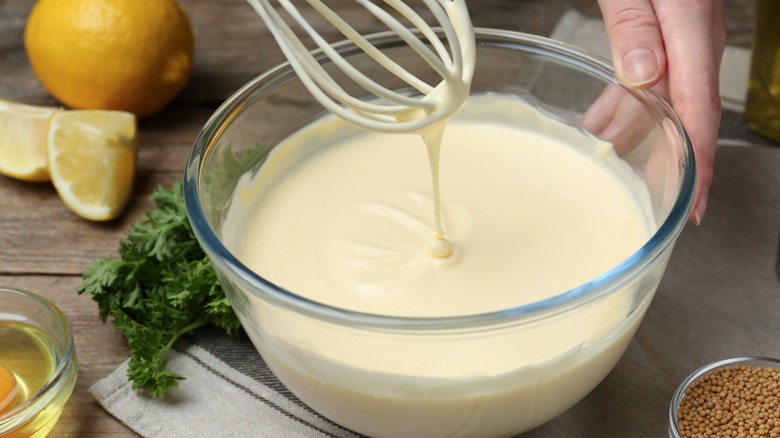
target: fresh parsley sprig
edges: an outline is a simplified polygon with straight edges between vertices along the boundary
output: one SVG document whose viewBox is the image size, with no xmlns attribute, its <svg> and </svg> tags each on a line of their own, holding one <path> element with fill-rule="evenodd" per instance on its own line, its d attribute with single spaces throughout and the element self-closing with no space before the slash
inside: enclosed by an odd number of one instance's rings
<svg viewBox="0 0 780 438">
<path fill-rule="evenodd" d="M 110 317 L 116 329 L 126 337 L 131 351 L 128 374 L 134 388 L 147 390 L 151 396 L 161 398 L 184 377 L 165 369 L 165 353 L 184 335 L 206 325 L 213 325 L 231 334 L 238 332 L 239 323 L 222 290 L 215 272 L 197 241 L 187 218 L 181 181 L 175 181 L 169 189 L 161 185 L 149 196 L 157 207 L 145 213 L 142 219 L 132 227 L 119 246 L 119 259 L 106 257 L 93 263 L 83 274 L 83 282 L 76 288 L 79 294 L 88 294 L 98 304 L 100 317 L 104 322 Z"/>
</svg>

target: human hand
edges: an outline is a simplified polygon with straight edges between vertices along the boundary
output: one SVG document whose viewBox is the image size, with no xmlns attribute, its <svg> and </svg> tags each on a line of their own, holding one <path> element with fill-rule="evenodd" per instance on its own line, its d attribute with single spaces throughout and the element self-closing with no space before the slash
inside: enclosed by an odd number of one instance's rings
<svg viewBox="0 0 780 438">
<path fill-rule="evenodd" d="M 640 89 L 653 87 L 669 100 L 691 139 L 696 161 L 697 185 L 692 212 L 688 220 L 700 224 L 706 210 L 708 193 L 713 177 L 713 163 L 717 142 L 721 113 L 719 90 L 719 68 L 726 41 L 724 6 L 721 0 L 598 0 L 605 22 L 617 77 L 628 87 Z"/>
</svg>

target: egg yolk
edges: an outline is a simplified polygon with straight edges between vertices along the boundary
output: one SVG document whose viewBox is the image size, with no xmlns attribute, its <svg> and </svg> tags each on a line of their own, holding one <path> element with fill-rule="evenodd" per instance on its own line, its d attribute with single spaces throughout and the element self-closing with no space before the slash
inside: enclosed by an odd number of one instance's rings
<svg viewBox="0 0 780 438">
<path fill-rule="evenodd" d="M 18 387 L 15 375 L 6 367 L 0 363 L 0 415 L 11 409 L 14 405 L 17 397 Z"/>
</svg>

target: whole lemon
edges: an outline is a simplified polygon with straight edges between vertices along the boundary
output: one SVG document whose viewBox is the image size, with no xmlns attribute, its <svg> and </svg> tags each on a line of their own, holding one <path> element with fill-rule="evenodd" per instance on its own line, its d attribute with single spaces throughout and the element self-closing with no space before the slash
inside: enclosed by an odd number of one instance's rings
<svg viewBox="0 0 780 438">
<path fill-rule="evenodd" d="M 80 109 L 99 109 L 128 111 L 141 118 L 157 112 L 173 99 L 186 84 L 191 73 L 193 60 L 194 38 L 190 22 L 175 0 L 39 0 L 32 9 L 25 29 L 24 42 L 30 64 L 43 85 L 54 97 L 67 106 Z"/>
</svg>

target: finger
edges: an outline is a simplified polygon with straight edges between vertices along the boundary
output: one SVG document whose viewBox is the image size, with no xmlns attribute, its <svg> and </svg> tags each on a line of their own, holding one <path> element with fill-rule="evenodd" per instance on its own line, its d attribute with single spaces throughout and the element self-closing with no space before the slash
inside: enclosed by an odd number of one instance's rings
<svg viewBox="0 0 780 438">
<path fill-rule="evenodd" d="M 666 50 L 668 69 L 669 92 L 671 103 L 688 133 L 694 149 L 697 174 L 697 187 L 690 219 L 695 223 L 700 223 L 706 211 L 708 193 L 713 179 L 713 165 L 721 116 L 721 108 L 719 92 L 719 67 L 725 43 L 725 21 L 722 4 L 718 0 L 701 2 L 683 2 L 676 0 L 655 0 L 654 4 L 664 35 L 674 35 L 667 39 Z"/>
<path fill-rule="evenodd" d="M 608 84 L 595 101 L 588 107 L 579 123 L 580 127 L 597 136 L 601 136 L 602 133 L 615 117 L 615 112 L 621 99 L 623 98 L 624 90 L 619 86 L 612 84 Z"/>
<path fill-rule="evenodd" d="M 655 119 L 648 114 L 648 110 L 645 104 L 630 93 L 624 93 L 623 97 L 616 108 L 615 116 L 608 126 L 603 131 L 600 137 L 611 142 L 614 148 L 619 155 L 623 155 L 631 151 L 641 144 L 648 136 L 648 135 L 657 125 Z"/>
<path fill-rule="evenodd" d="M 653 85 L 658 82 L 665 72 L 666 66 L 666 58 L 663 39 L 659 22 L 650 0 L 598 0 L 602 11 L 610 44 L 610 48 L 617 76 L 626 86 L 633 88 L 645 88 Z"/>
<path fill-rule="evenodd" d="M 601 139 L 609 141 L 613 146 L 618 155 L 623 155 L 631 151 L 643 141 L 654 126 L 653 119 L 649 117 L 645 105 L 635 96 L 618 85 L 609 84 L 584 114 L 579 126 Z"/>
</svg>

